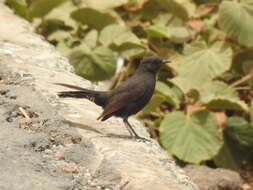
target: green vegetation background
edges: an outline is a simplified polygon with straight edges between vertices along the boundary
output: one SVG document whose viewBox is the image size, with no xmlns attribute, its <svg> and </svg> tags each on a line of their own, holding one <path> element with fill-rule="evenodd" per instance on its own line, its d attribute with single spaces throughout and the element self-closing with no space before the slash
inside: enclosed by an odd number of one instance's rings
<svg viewBox="0 0 253 190">
<path fill-rule="evenodd" d="M 173 60 L 172 64 L 166 65 L 159 74 L 155 93 L 150 103 L 139 115 L 149 126 L 151 134 L 158 139 L 162 146 L 182 163 L 188 163 L 205 164 L 207 160 L 216 166 L 237 170 L 246 165 L 252 164 L 253 156 L 253 106 L 251 102 L 253 94 L 253 0 L 166 0 L 54 0 L 7 0 L 6 2 L 18 14 L 31 22 L 37 32 L 41 34 L 57 48 L 63 55 L 67 56 L 79 75 L 91 81 L 99 81 L 111 79 L 115 75 L 117 58 L 120 56 L 126 60 L 126 64 L 114 81 L 114 86 L 118 84 L 133 71 L 141 57 L 149 55 L 157 55 Z"/>
</svg>

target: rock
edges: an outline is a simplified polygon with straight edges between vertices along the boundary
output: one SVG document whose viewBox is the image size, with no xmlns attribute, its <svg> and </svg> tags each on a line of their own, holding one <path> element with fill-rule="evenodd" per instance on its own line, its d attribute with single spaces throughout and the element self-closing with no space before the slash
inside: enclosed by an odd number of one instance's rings
<svg viewBox="0 0 253 190">
<path fill-rule="evenodd" d="M 184 168 L 184 169 L 193 181 L 193 182 L 197 184 L 200 190 L 238 190 L 242 189 L 242 180 L 239 174 L 236 172 L 225 169 L 217 168 L 219 169 L 213 169 L 206 166 L 189 165 Z"/>
<path fill-rule="evenodd" d="M 169 160 L 166 152 L 162 150 L 156 141 L 140 142 L 128 138 L 128 133 L 120 119 L 112 118 L 105 122 L 100 122 L 96 120 L 101 111 L 99 107 L 87 100 L 65 99 L 60 99 L 56 96 L 57 92 L 67 89 L 53 84 L 57 82 L 72 84 L 92 89 L 90 82 L 75 75 L 66 58 L 62 57 L 53 47 L 40 36 L 32 32 L 29 23 L 16 16 L 3 4 L 4 0 L 0 0 L 0 105 L 0 169 L 0 190 L 24 190 L 28 189 L 39 190 L 95 190 L 99 189 L 118 190 L 122 189 L 127 190 L 164 190 L 168 189 L 179 190 L 195 190 L 199 189 L 190 180 L 181 169 L 176 166 L 173 160 Z M 137 120 L 131 119 L 139 135 L 149 138 L 145 129 Z"/>
</svg>

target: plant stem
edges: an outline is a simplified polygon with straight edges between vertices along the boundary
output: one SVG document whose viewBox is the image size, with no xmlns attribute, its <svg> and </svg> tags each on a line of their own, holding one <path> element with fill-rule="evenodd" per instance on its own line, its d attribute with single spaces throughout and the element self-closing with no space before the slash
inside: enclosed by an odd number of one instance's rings
<svg viewBox="0 0 253 190">
<path fill-rule="evenodd" d="M 236 81 L 229 86 L 232 88 L 239 85 L 240 84 L 245 82 L 251 79 L 253 79 L 253 69 L 251 72 L 242 78 Z"/>
</svg>

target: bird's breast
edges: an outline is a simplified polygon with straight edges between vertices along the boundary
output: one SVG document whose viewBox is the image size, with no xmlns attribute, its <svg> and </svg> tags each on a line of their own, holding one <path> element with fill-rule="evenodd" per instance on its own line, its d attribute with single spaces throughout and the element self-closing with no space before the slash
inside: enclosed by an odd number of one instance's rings
<svg viewBox="0 0 253 190">
<path fill-rule="evenodd" d="M 144 108 L 147 104 L 151 98 L 153 94 L 155 86 L 155 82 L 153 83 L 150 82 L 146 88 L 146 89 L 142 96 L 141 96 L 133 102 L 132 102 L 125 107 L 125 112 L 127 115 L 131 115 L 135 114 Z"/>
</svg>

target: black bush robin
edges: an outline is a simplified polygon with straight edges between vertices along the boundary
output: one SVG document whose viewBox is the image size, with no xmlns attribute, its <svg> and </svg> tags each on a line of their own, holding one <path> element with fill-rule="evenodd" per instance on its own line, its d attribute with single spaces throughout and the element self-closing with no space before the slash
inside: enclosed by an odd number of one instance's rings
<svg viewBox="0 0 253 190">
<path fill-rule="evenodd" d="M 140 111 L 149 101 L 154 91 L 156 80 L 156 74 L 161 66 L 161 65 L 165 63 L 169 63 L 170 61 L 162 59 L 156 56 L 151 56 L 143 59 L 134 74 L 119 86 L 112 90 L 108 91 L 96 91 L 83 88 L 67 84 L 57 83 L 56 84 L 70 88 L 76 91 L 64 91 L 58 93 L 59 97 L 63 97 L 84 98 L 88 99 L 93 102 L 99 106 L 103 107 L 103 112 L 98 118 L 98 120 L 104 121 L 113 116 L 122 118 L 125 125 L 130 134 L 133 138 L 142 139 L 135 131 L 128 121 L 128 117 Z"/>
</svg>

